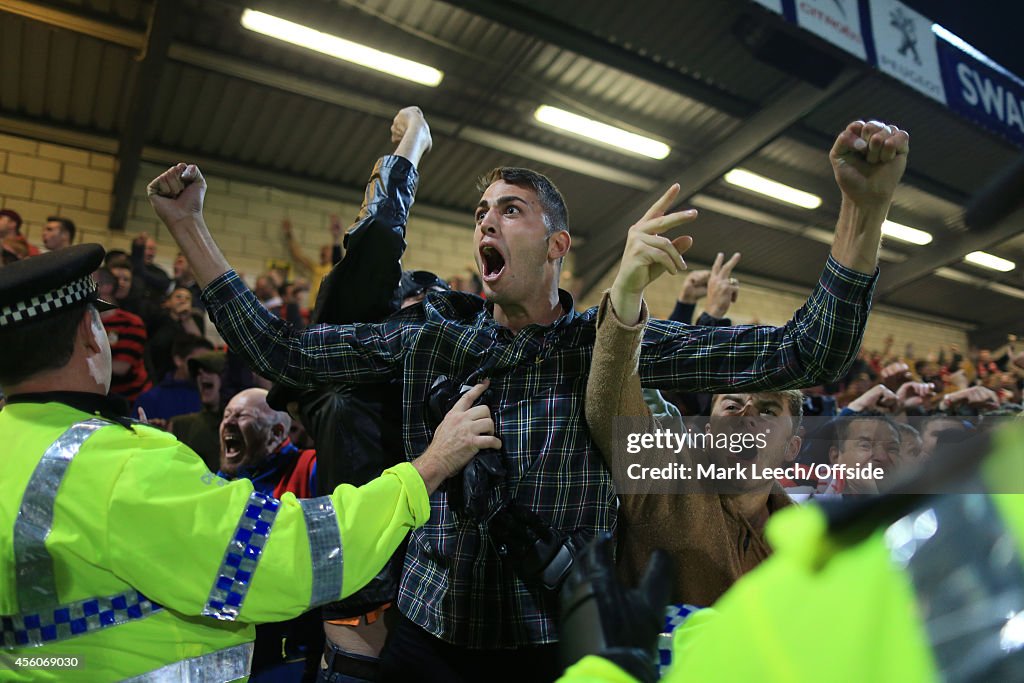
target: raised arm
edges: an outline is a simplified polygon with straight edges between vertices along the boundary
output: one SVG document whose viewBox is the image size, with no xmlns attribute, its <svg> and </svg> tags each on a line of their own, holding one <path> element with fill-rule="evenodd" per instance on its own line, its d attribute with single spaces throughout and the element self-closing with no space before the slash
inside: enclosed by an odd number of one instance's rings
<svg viewBox="0 0 1024 683">
<path fill-rule="evenodd" d="M 281 224 L 282 232 L 288 247 L 292 259 L 305 273 L 310 274 L 314 272 L 314 265 L 311 259 L 305 254 L 302 251 L 294 237 L 292 225 L 289 219 L 283 219 Z"/>
<path fill-rule="evenodd" d="M 750 390 L 761 391 L 804 387 L 831 381 L 844 374 L 855 358 L 864 332 L 877 270 L 876 265 L 882 225 L 895 188 L 905 168 L 910 139 L 906 132 L 879 122 L 856 122 L 851 123 L 837 138 L 830 154 L 837 184 L 843 197 L 832 251 L 818 284 L 805 304 L 784 327 L 756 327 L 688 328 L 661 321 L 651 321 L 644 342 L 640 366 L 643 385 L 692 391 Z"/>
<path fill-rule="evenodd" d="M 390 128 L 392 142 L 397 144 L 393 154 L 379 159 L 372 170 L 358 216 L 345 235 L 346 255 L 323 280 L 315 306 L 312 321 L 326 323 L 347 323 L 379 320 L 397 308 L 400 303 L 393 298 L 401 276 L 400 260 L 405 250 L 405 229 L 418 181 L 417 165 L 431 147 L 430 129 L 422 113 L 418 107 L 407 107 L 398 112 Z M 353 287 L 359 287 L 360 297 L 352 296 Z"/>
<path fill-rule="evenodd" d="M 232 269 L 209 231 L 202 213 L 207 184 L 197 166 L 179 163 L 161 174 L 147 186 L 147 196 L 156 213 L 166 226 L 192 268 L 193 274 L 200 287 L 204 289 L 214 280 Z"/>
<path fill-rule="evenodd" d="M 842 201 L 831 253 L 836 261 L 846 267 L 862 273 L 874 273 L 877 267 L 882 225 L 885 219 L 896 188 L 905 170 L 909 151 L 909 134 L 895 126 L 877 121 L 854 121 L 838 136 L 830 153 L 830 159 L 837 184 L 842 193 Z"/>
<path fill-rule="evenodd" d="M 399 371 L 403 329 L 402 324 L 351 326 L 314 326 L 298 332 L 292 326 L 266 311 L 238 275 L 234 273 L 207 228 L 202 213 L 206 183 L 197 166 L 181 163 L 169 169 L 152 181 L 147 189 L 152 205 L 169 230 L 192 267 L 195 278 L 203 289 L 203 301 L 219 332 L 231 349 L 243 357 L 251 369 L 269 379 L 291 386 L 314 386 L 327 381 L 373 381 L 392 377 Z"/>
</svg>

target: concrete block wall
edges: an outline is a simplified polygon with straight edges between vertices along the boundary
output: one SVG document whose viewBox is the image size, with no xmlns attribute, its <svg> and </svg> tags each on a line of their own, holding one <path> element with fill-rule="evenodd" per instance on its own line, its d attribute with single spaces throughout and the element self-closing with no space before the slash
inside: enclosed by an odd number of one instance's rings
<svg viewBox="0 0 1024 683">
<path fill-rule="evenodd" d="M 66 216 L 75 222 L 78 233 L 75 243 L 98 242 L 109 248 L 129 249 L 132 238 L 142 231 L 154 237 L 158 243 L 157 262 L 169 272 L 178 248 L 151 209 L 145 194 L 145 185 L 166 167 L 143 163 L 135 183 L 125 232 L 108 230 L 116 160 L 112 156 L 0 134 L 0 208 L 14 208 L 24 220 L 23 232 L 32 243 L 41 247 L 41 232 L 48 215 Z M 208 226 L 230 262 L 251 283 L 266 269 L 268 260 L 291 260 L 280 229 L 282 219 L 290 218 L 299 244 L 311 259 L 317 261 L 320 246 L 331 241 L 328 229 L 331 214 L 337 214 L 345 226 L 357 216 L 359 205 L 267 187 L 209 174 L 205 210 Z M 404 264 L 406 268 L 434 270 L 444 277 L 464 273 L 473 263 L 471 217 L 467 214 L 465 227 L 414 217 L 408 228 L 409 251 Z"/>
<path fill-rule="evenodd" d="M 109 248 L 129 249 L 132 238 L 142 231 L 154 236 L 158 245 L 157 262 L 169 271 L 178 249 L 149 206 L 144 186 L 166 167 L 143 163 L 134 188 L 125 232 L 112 232 L 107 228 L 115 169 L 113 156 L 13 136 L 0 134 L 0 207 L 18 210 L 25 222 L 23 231 L 31 242 L 41 247 L 41 232 L 47 216 L 56 215 L 72 218 L 78 229 L 77 242 L 98 242 Z M 357 205 L 209 175 L 205 214 L 210 229 L 231 264 L 251 283 L 265 270 L 269 259 L 290 259 L 279 227 L 283 218 L 291 219 L 297 239 L 311 259 L 317 260 L 320 246 L 329 242 L 329 216 L 337 213 L 345 226 L 357 215 Z M 431 270 L 446 278 L 474 270 L 471 215 L 460 225 L 417 217 L 415 208 L 407 231 L 408 251 L 403 263 L 406 268 Z M 864 347 L 879 350 L 888 334 L 895 336 L 894 349 L 900 351 L 910 342 L 918 356 L 952 343 L 967 348 L 966 332 L 953 325 L 936 324 L 890 313 L 874 312 L 869 322 Z M 729 312 L 736 323 L 782 324 L 805 299 L 785 291 L 743 284 L 740 298 Z M 663 277 L 646 294 L 653 315 L 664 317 L 670 313 L 684 276 Z M 602 290 L 610 285 L 615 272 L 611 272 L 591 296 L 577 301 L 580 308 L 596 304 Z M 573 270 L 571 254 L 563 269 L 568 275 Z M 736 277 L 743 280 L 742 263 Z M 692 262 L 690 268 L 707 267 Z"/>
</svg>

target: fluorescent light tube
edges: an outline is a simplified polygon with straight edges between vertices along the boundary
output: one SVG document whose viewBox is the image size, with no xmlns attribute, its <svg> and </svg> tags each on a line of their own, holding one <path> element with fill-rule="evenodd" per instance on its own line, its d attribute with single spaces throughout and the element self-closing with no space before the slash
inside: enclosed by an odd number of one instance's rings
<svg viewBox="0 0 1024 683">
<path fill-rule="evenodd" d="M 372 69 L 432 87 L 439 86 L 444 73 L 432 67 L 409 60 L 299 24 L 255 10 L 247 9 L 242 12 L 241 24 L 246 29 Z"/>
<path fill-rule="evenodd" d="M 933 236 L 927 232 L 888 220 L 884 220 L 882 227 L 882 234 L 888 237 L 916 245 L 925 245 L 933 241 Z"/>
<path fill-rule="evenodd" d="M 821 198 L 815 195 L 778 182 L 744 169 L 737 168 L 726 173 L 724 177 L 725 181 L 731 184 L 771 198 L 780 201 L 809 209 L 817 208 L 822 202 Z"/>
<path fill-rule="evenodd" d="M 1008 272 L 1013 270 L 1017 267 L 1014 262 L 1001 258 L 983 251 L 975 251 L 967 254 L 964 258 L 964 261 L 982 267 L 1001 272 Z"/>
<path fill-rule="evenodd" d="M 664 159 L 671 151 L 670 147 L 659 141 L 590 119 L 547 105 L 540 105 L 534 115 L 537 121 L 564 131 L 654 159 Z"/>
</svg>

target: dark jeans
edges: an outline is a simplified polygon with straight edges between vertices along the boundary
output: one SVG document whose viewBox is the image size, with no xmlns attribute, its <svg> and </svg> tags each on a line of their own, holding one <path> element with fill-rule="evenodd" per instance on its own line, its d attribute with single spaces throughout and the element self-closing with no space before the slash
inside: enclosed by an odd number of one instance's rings
<svg viewBox="0 0 1024 683">
<path fill-rule="evenodd" d="M 399 613 L 395 622 L 389 631 L 388 638 L 381 656 L 381 681 L 385 683 L 475 683 L 479 682 L 542 683 L 556 680 L 563 671 L 558 660 L 558 644 L 533 646 L 516 649 L 471 649 L 446 643 L 421 628 Z"/>
</svg>

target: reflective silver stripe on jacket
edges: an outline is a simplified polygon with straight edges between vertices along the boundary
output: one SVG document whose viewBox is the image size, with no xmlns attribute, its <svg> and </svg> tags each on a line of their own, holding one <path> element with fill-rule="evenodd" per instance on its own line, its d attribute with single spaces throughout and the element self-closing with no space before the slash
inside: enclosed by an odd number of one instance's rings
<svg viewBox="0 0 1024 683">
<path fill-rule="evenodd" d="M 280 500 L 253 490 L 246 504 L 226 552 L 202 614 L 221 620 L 235 620 L 239 613 L 262 554 L 262 550 L 269 536 L 280 505 Z"/>
<path fill-rule="evenodd" d="M 88 598 L 65 604 L 40 612 L 20 614 L 0 617 L 0 644 L 3 648 L 34 647 L 60 641 L 147 617 L 163 608 L 134 589 L 110 596 Z"/>
<path fill-rule="evenodd" d="M 1015 537 L 1003 522 L 990 497 L 984 494 L 954 494 L 940 497 L 929 507 L 909 514 L 891 525 L 885 532 L 885 541 L 893 561 L 905 569 L 910 576 L 941 677 L 947 681 L 1024 681 L 1024 571 Z"/>
<path fill-rule="evenodd" d="M 253 647 L 253 643 L 247 643 L 177 662 L 129 679 L 124 679 L 124 683 L 224 683 L 249 676 Z"/>
<path fill-rule="evenodd" d="M 316 607 L 339 599 L 342 591 L 343 567 L 343 554 L 337 517 L 331 497 L 324 496 L 316 498 L 299 500 L 305 518 L 312 562 L 312 586 L 310 606 Z"/>
<path fill-rule="evenodd" d="M 98 429 L 114 423 L 101 419 L 93 418 L 71 426 L 45 451 L 31 476 L 24 492 L 14 527 L 13 542 L 15 562 L 15 579 L 18 608 L 22 613 L 42 612 L 59 604 L 52 559 L 44 544 L 52 529 L 55 498 L 70 463 L 86 440 Z"/>
</svg>

